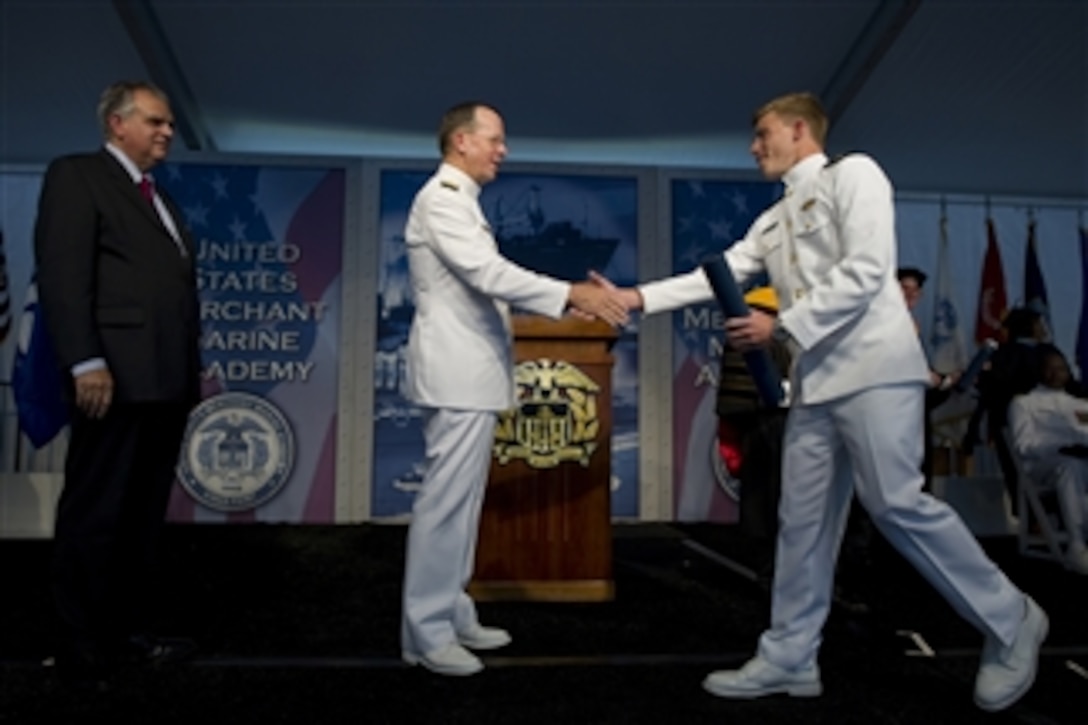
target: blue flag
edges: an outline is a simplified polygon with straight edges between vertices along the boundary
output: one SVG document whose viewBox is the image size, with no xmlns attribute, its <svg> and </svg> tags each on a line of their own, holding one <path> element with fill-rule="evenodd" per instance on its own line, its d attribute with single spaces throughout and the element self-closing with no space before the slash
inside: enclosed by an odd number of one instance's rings
<svg viewBox="0 0 1088 725">
<path fill-rule="evenodd" d="M 68 406 L 63 396 L 64 378 L 59 368 L 55 352 L 39 308 L 35 274 L 29 285 L 20 323 L 18 344 L 12 370 L 12 389 L 16 404 L 20 428 L 34 446 L 40 448 L 49 443 L 69 422 Z"/>
<path fill-rule="evenodd" d="M 1038 259 L 1036 245 L 1036 224 L 1033 218 L 1029 222 L 1028 237 L 1026 249 L 1024 280 L 1024 305 L 1040 314 L 1046 323 L 1047 327 L 1051 329 L 1048 300 L 1046 289 Z"/>
</svg>

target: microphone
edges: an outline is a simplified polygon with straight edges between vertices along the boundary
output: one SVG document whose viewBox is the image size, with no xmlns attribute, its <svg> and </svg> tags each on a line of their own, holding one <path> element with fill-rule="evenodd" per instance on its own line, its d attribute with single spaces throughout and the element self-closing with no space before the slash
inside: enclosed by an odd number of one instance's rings
<svg viewBox="0 0 1088 725">
<path fill-rule="evenodd" d="M 723 256 L 719 254 L 706 259 L 701 265 L 720 307 L 726 318 L 747 316 L 750 311 Z M 778 407 L 783 399 L 783 390 L 781 380 L 766 349 L 744 351 L 742 355 L 762 401 L 767 407 Z"/>
</svg>

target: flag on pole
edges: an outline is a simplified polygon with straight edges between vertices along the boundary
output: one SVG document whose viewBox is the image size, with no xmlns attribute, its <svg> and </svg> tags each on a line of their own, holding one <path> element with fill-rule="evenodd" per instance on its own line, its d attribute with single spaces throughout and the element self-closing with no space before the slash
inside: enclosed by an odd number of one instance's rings
<svg viewBox="0 0 1088 725">
<path fill-rule="evenodd" d="M 1023 297 L 1025 306 L 1039 313 L 1045 321 L 1048 329 L 1052 329 L 1049 313 L 1048 297 L 1037 254 L 1036 241 L 1036 223 L 1033 217 L 1029 219 L 1028 232 L 1028 238 L 1026 248 Z"/>
<path fill-rule="evenodd" d="M 942 375 L 964 370 L 967 362 L 967 356 L 957 308 L 953 296 L 948 251 L 947 218 L 943 213 L 940 220 L 940 244 L 938 255 L 936 278 L 936 292 L 932 330 L 930 339 L 932 354 L 931 364 L 934 370 Z"/>
<path fill-rule="evenodd" d="M 63 396 L 64 379 L 61 374 L 55 352 L 39 308 L 35 274 L 29 286 L 19 327 L 19 338 L 12 371 L 12 390 L 15 400 L 20 428 L 37 449 L 47 444 L 67 425 L 69 418 L 68 406 Z"/>
<path fill-rule="evenodd" d="M 1002 340 L 1002 320 L 1007 308 L 1007 301 L 1003 268 L 994 225 L 992 218 L 987 218 L 987 247 L 982 268 L 976 317 L 975 342 L 980 345 L 987 339 Z"/>
<path fill-rule="evenodd" d="M 1079 230 L 1082 272 L 1082 307 L 1076 344 L 1076 361 L 1079 371 L 1081 380 L 1085 379 L 1085 374 L 1088 370 L 1088 228 L 1082 226 Z"/>
</svg>

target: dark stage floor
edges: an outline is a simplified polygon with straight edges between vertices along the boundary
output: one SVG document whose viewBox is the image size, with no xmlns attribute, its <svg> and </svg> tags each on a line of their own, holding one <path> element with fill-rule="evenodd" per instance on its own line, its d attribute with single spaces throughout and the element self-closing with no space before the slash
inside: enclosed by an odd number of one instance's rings
<svg viewBox="0 0 1088 725">
<path fill-rule="evenodd" d="M 493 603 L 480 605 L 483 620 L 512 630 L 514 644 L 486 660 L 487 671 L 467 679 L 444 678 L 400 664 L 397 640 L 404 526 L 361 525 L 340 527 L 180 526 L 170 528 L 164 552 L 162 633 L 193 635 L 202 651 L 188 664 L 121 672 L 110 691 L 93 695 L 61 688 L 41 661 L 50 655 L 50 609 L 45 582 L 50 545 L 47 541 L 0 541 L 0 723 L 294 723 L 865 723 L 1088 723 L 1088 580 L 1046 562 L 1019 559 L 1012 539 L 985 540 L 984 545 L 1010 576 L 1047 608 L 1053 622 L 1035 687 L 1016 707 L 996 716 L 981 712 L 972 704 L 972 685 L 982 640 L 904 562 L 877 543 L 866 567 L 856 571 L 827 625 L 821 656 L 825 695 L 812 701 L 777 698 L 737 703 L 708 696 L 699 685 L 708 671 L 740 664 L 750 656 L 770 611 L 766 590 L 729 562 L 745 561 L 735 527 L 711 525 L 618 525 L 614 528 L 616 599 L 602 604 Z M 870 612 L 855 612 L 847 604 L 862 600 Z"/>
</svg>

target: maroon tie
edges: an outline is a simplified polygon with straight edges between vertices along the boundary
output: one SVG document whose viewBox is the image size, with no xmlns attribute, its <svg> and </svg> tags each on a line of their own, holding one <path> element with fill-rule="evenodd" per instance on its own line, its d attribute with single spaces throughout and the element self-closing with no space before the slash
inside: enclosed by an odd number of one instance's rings
<svg viewBox="0 0 1088 725">
<path fill-rule="evenodd" d="M 153 205 L 154 196 L 153 183 L 152 179 L 147 176 L 143 176 L 139 183 L 140 192 L 143 197 L 148 203 Z"/>
</svg>

